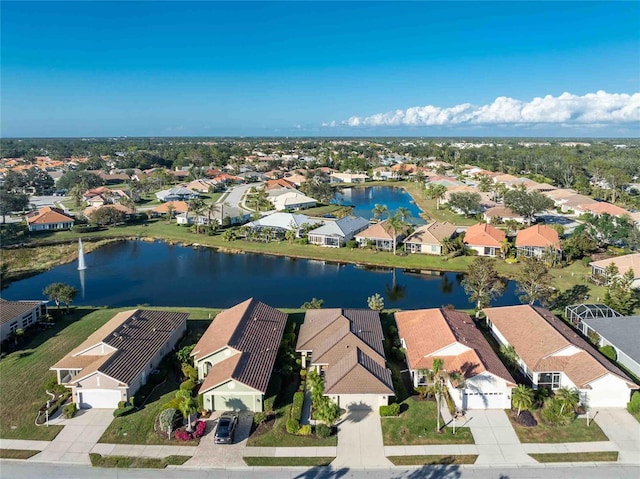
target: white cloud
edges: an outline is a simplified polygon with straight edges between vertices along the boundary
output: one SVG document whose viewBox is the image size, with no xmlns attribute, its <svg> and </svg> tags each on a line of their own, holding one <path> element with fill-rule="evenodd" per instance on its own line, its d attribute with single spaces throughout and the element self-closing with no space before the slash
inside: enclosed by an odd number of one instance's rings
<svg viewBox="0 0 640 479">
<path fill-rule="evenodd" d="M 430 105 L 380 113 L 369 116 L 354 116 L 339 122 L 334 121 L 323 123 L 323 127 L 349 126 L 355 127 L 402 126 L 504 125 L 558 124 L 566 126 L 573 125 L 586 126 L 640 122 L 640 93 L 628 94 L 617 94 L 599 91 L 581 96 L 571 94 L 566 92 L 557 97 L 550 95 L 535 98 L 528 102 L 508 97 L 498 97 L 492 103 L 479 106 L 465 103 L 446 108 Z"/>
</svg>

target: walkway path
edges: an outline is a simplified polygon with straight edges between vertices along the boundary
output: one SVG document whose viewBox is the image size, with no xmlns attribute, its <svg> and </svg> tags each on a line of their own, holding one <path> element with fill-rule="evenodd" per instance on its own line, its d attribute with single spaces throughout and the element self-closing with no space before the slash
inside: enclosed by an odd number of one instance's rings
<svg viewBox="0 0 640 479">
<path fill-rule="evenodd" d="M 367 408 L 351 408 L 342 418 L 338 425 L 338 442 L 336 459 L 330 464 L 335 468 L 373 468 L 388 467 L 392 465 L 386 457 L 383 442 L 380 416 L 378 411 Z"/>
</svg>

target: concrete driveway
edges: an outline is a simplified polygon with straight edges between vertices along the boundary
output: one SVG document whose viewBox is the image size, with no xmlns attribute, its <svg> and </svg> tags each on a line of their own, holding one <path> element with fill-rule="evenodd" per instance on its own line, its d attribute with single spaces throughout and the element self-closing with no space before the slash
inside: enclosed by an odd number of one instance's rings
<svg viewBox="0 0 640 479">
<path fill-rule="evenodd" d="M 40 453 L 34 456 L 29 460 L 38 461 L 45 461 L 82 464 L 90 464 L 89 454 L 113 419 L 113 409 L 87 409 L 79 411 L 73 419 L 61 420 L 58 424 L 63 425 L 63 429 L 49 445 Z"/>
<path fill-rule="evenodd" d="M 596 411 L 595 416 L 595 421 L 612 442 L 616 445 L 619 452 L 618 462 L 636 464 L 640 464 L 640 423 L 624 409 L 620 408 L 603 408 Z"/>
<path fill-rule="evenodd" d="M 524 464 L 528 463 L 535 464 L 535 460 L 526 454 L 504 410 L 468 410 L 464 421 L 457 420 L 457 426 L 470 427 L 479 456 L 475 464 Z"/>
<path fill-rule="evenodd" d="M 330 464 L 334 468 L 373 468 L 388 467 L 392 465 L 385 456 L 379 412 L 371 408 L 359 407 L 347 411 L 338 424 L 338 442 L 336 459 Z"/>
<path fill-rule="evenodd" d="M 185 463 L 185 466 L 194 467 L 210 467 L 214 468 L 237 467 L 247 467 L 243 460 L 243 452 L 247 442 L 253 421 L 253 413 L 239 413 L 239 422 L 235 434 L 234 444 L 227 444 L 223 445 L 214 443 L 214 433 L 217 423 L 217 419 L 220 413 L 213 413 L 212 417 L 207 420 L 207 426 L 205 433 L 196 449 L 192 458 Z"/>
</svg>

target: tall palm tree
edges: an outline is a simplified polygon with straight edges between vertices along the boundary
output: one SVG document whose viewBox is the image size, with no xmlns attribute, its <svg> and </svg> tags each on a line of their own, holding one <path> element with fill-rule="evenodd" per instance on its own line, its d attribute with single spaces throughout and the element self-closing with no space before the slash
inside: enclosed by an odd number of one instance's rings
<svg viewBox="0 0 640 479">
<path fill-rule="evenodd" d="M 561 403 L 561 408 L 560 413 L 562 414 L 565 407 L 568 408 L 574 408 L 579 404 L 580 400 L 579 394 L 576 389 L 571 389 L 567 387 L 563 387 L 555 391 L 554 398 Z"/>
<path fill-rule="evenodd" d="M 403 222 L 405 222 L 412 217 L 412 214 L 410 210 L 406 207 L 399 207 L 397 210 L 397 214 L 399 214 Z"/>
<path fill-rule="evenodd" d="M 382 204 L 375 204 L 373 210 L 372 208 L 373 218 L 376 219 L 381 219 L 386 215 L 388 215 L 389 211 L 387 206 Z"/>
<path fill-rule="evenodd" d="M 427 193 L 429 197 L 436 200 L 436 210 L 440 209 L 440 202 L 444 197 L 448 189 L 444 185 L 436 184 L 431 184 L 427 189 Z"/>
<path fill-rule="evenodd" d="M 396 254 L 398 232 L 402 230 L 402 229 L 406 227 L 406 223 L 402 219 L 398 213 L 395 213 L 392 217 L 388 218 L 387 223 L 388 227 L 391 229 L 393 246 L 393 254 Z"/>
<path fill-rule="evenodd" d="M 196 234 L 199 234 L 199 230 L 200 231 L 198 218 L 201 214 L 205 205 L 202 199 L 196 198 L 189 200 L 188 204 L 187 219 L 189 210 L 193 211 L 196 217 Z"/>
<path fill-rule="evenodd" d="M 434 386 L 437 408 L 437 424 L 436 431 L 440 431 L 440 420 L 441 404 L 443 397 L 444 393 L 445 381 L 445 376 L 443 368 L 444 364 L 443 360 L 439 358 L 434 358 L 433 360 L 431 373 L 434 381 Z"/>
<path fill-rule="evenodd" d="M 512 390 L 512 405 L 518 409 L 517 415 L 518 417 L 523 409 L 527 410 L 533 406 L 534 398 L 534 394 L 533 390 L 529 388 L 522 384 L 518 384 L 517 387 Z"/>
</svg>

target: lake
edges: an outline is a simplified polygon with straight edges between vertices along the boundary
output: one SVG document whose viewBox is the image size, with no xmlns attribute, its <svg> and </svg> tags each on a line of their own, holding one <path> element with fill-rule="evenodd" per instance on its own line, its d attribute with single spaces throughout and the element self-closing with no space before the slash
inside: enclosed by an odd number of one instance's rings
<svg viewBox="0 0 640 479">
<path fill-rule="evenodd" d="M 220 253 L 208 248 L 195 248 L 172 245 L 161 242 L 128 241 L 106 245 L 86 256 L 87 269 L 80 274 L 76 262 L 59 266 L 47 272 L 13 283 L 2 291 L 2 297 L 9 300 L 44 299 L 42 291 L 49 283 L 62 282 L 75 286 L 80 292 L 73 304 L 116 307 L 142 305 L 175 306 L 230 307 L 252 296 L 273 306 L 297 308 L 314 297 L 324 300 L 324 307 L 367 307 L 367 298 L 375 293 L 383 294 L 386 307 L 409 309 L 430 308 L 451 304 L 458 308 L 472 308 L 460 283 L 463 275 L 454 273 L 415 274 L 398 269 L 373 269 L 349 265 L 331 264 L 319 261 L 254 254 L 232 254 Z M 494 306 L 520 304 L 515 293 L 515 282 L 510 282 L 503 296 L 492 302 Z"/>
<path fill-rule="evenodd" d="M 421 210 L 413 201 L 412 197 L 402 188 L 383 186 L 375 186 L 371 187 L 363 187 L 345 188 L 336 193 L 332 203 L 350 205 L 354 205 L 353 214 L 359 216 L 369 219 L 373 218 L 372 210 L 376 204 L 386 205 L 392 215 L 399 207 L 407 207 L 413 216 L 409 221 L 414 224 L 425 224 L 425 222 L 420 216 Z"/>
</svg>

